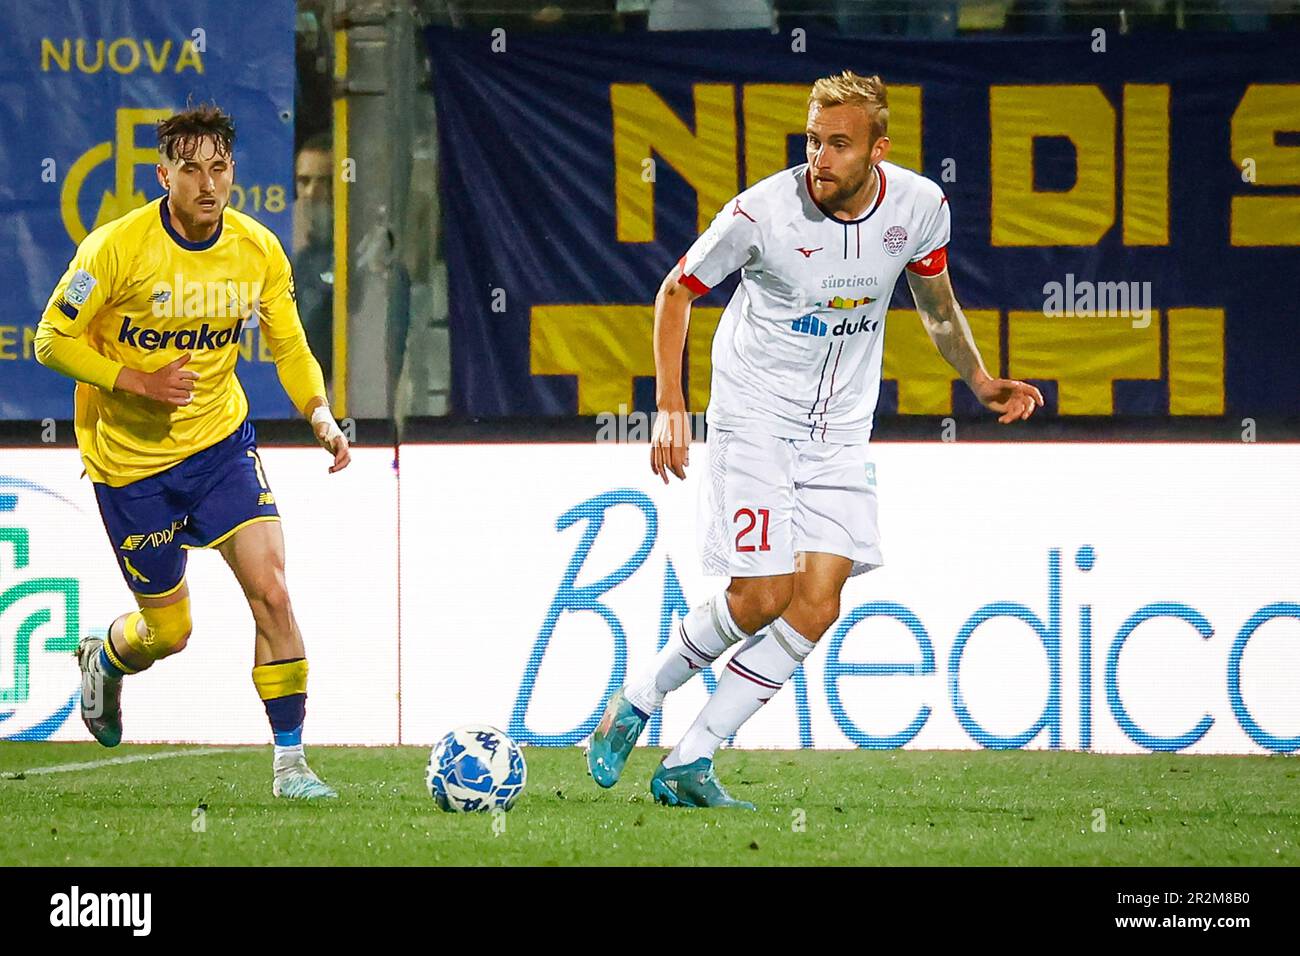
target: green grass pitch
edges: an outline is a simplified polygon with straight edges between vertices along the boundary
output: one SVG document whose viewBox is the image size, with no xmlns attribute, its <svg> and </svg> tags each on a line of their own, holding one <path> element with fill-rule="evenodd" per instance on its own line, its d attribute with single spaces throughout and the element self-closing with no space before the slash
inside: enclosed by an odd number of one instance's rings
<svg viewBox="0 0 1300 956">
<path fill-rule="evenodd" d="M 15 773 L 72 763 L 201 748 L 182 746 L 124 746 L 108 751 L 93 744 L 0 743 L 0 865 L 696 865 L 1300 865 L 1299 763 L 1288 757 L 1113 756 L 1043 752 L 853 752 L 722 751 L 718 773 L 734 795 L 757 802 L 758 813 L 660 808 L 650 800 L 647 781 L 663 751 L 638 749 L 619 787 L 602 792 L 588 779 L 581 750 L 527 748 L 528 787 L 517 808 L 502 816 L 439 813 L 424 789 L 425 747 L 309 747 L 313 768 L 340 790 L 340 800 L 310 805 L 277 801 L 270 793 L 270 747 L 253 747 L 53 773 Z"/>
</svg>

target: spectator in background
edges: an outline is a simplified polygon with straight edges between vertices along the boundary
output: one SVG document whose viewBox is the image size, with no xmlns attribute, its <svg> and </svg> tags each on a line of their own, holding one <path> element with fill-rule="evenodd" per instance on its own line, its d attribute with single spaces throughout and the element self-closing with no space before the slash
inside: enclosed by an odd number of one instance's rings
<svg viewBox="0 0 1300 956">
<path fill-rule="evenodd" d="M 332 230 L 332 142 L 329 133 L 318 133 L 309 138 L 300 149 L 295 159 L 294 172 L 295 198 L 293 229 L 293 253 L 297 253 L 308 244 L 309 234 L 320 229 L 322 224 Z"/>
<path fill-rule="evenodd" d="M 292 261 L 299 313 L 309 346 L 321 365 L 328 391 L 332 394 L 333 324 L 333 172 L 332 143 L 328 134 L 316 134 L 304 143 L 295 160 L 294 178 L 295 190 Z"/>
</svg>

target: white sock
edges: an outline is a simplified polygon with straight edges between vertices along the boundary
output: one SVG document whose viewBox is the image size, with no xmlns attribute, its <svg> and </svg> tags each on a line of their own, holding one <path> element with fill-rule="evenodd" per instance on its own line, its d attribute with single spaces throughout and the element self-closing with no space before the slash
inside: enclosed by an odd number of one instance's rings
<svg viewBox="0 0 1300 956">
<path fill-rule="evenodd" d="M 275 745 L 273 769 L 275 773 L 292 768 L 300 762 L 305 762 L 305 750 L 302 744 L 290 746 Z"/>
<path fill-rule="evenodd" d="M 716 690 L 684 737 L 665 760 L 665 765 L 670 768 L 690 763 L 703 757 L 711 759 L 721 743 L 733 734 L 765 703 L 777 693 L 815 646 L 781 618 L 749 639 L 732 657 L 719 679 Z"/>
<path fill-rule="evenodd" d="M 667 693 L 681 686 L 702 669 L 709 666 L 729 647 L 751 636 L 739 628 L 732 617 L 724 591 L 689 612 L 646 670 L 627 682 L 624 693 L 630 703 L 644 714 L 649 715 L 659 710 Z"/>
</svg>

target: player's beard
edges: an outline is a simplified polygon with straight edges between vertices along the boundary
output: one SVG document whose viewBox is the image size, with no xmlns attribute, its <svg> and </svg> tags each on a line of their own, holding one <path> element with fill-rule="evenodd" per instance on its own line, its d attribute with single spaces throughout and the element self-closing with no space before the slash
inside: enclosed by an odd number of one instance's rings
<svg viewBox="0 0 1300 956">
<path fill-rule="evenodd" d="M 216 199 L 216 205 L 209 210 L 199 205 L 197 197 L 194 201 L 190 209 L 185 211 L 191 221 L 185 225 L 189 228 L 200 231 L 213 227 L 221 220 L 229 201 L 223 202 L 216 197 L 200 197 Z"/>
<path fill-rule="evenodd" d="M 868 164 L 864 173 L 850 181 L 841 180 L 836 189 L 824 202 L 828 206 L 841 207 L 865 185 L 871 178 L 873 166 Z"/>
</svg>

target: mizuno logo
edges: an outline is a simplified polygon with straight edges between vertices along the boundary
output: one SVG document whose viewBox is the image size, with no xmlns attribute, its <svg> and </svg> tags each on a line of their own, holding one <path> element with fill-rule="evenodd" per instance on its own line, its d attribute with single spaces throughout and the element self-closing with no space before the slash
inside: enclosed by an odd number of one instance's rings
<svg viewBox="0 0 1300 956">
<path fill-rule="evenodd" d="M 825 247 L 819 247 L 810 249 L 797 246 L 796 251 L 800 252 L 806 258 L 810 258 L 812 254 L 823 249 Z"/>
<path fill-rule="evenodd" d="M 791 330 L 797 333 L 821 337 L 826 336 L 828 331 L 827 323 L 818 319 L 813 313 L 793 320 Z"/>
<path fill-rule="evenodd" d="M 124 317 L 119 333 L 118 341 L 136 348 L 153 351 L 169 347 L 186 350 L 210 350 L 223 348 L 239 341 L 244 322 L 241 318 L 230 328 L 219 330 L 205 322 L 197 329 L 166 330 L 162 331 L 151 328 L 143 328 L 132 324 L 130 317 Z"/>
<path fill-rule="evenodd" d="M 752 222 L 756 222 L 756 220 L 742 209 L 739 204 L 739 200 L 737 198 L 732 211 L 733 217 L 737 215 L 741 215 L 748 219 Z"/>
</svg>

